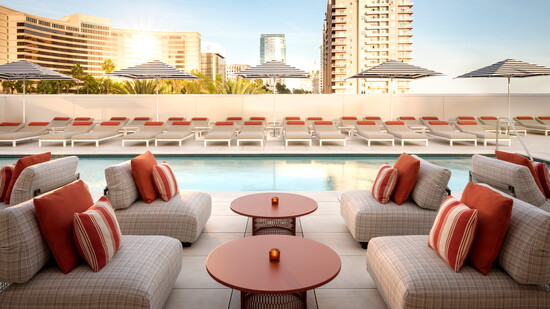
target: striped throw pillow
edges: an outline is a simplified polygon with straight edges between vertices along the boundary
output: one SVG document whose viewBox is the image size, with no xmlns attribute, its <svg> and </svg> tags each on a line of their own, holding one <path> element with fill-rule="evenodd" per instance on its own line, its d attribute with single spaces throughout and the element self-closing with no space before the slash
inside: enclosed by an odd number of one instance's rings
<svg viewBox="0 0 550 309">
<path fill-rule="evenodd" d="M 537 176 L 543 188 L 546 197 L 550 199 L 550 174 L 547 167 L 545 163 L 541 162 L 532 161 L 533 166 L 535 170 Z"/>
<path fill-rule="evenodd" d="M 175 175 L 168 163 L 164 162 L 153 167 L 153 178 L 156 189 L 160 196 L 164 201 L 167 201 L 177 194 L 179 190 L 178 187 Z"/>
<path fill-rule="evenodd" d="M 15 166 L 15 164 L 11 164 L 3 167 L 0 170 L 0 202 L 4 201 L 6 195 L 8 190 L 9 185 Z"/>
<path fill-rule="evenodd" d="M 388 203 L 396 187 L 398 176 L 398 170 L 392 167 L 386 163 L 381 167 L 375 180 L 373 184 L 372 194 L 380 203 L 384 204 Z"/>
<path fill-rule="evenodd" d="M 463 265 L 467 257 L 472 246 L 477 226 L 477 210 L 470 208 L 450 195 L 442 204 L 429 235 L 429 246 L 433 248 L 452 267 L 455 272 L 459 271 Z"/>
<path fill-rule="evenodd" d="M 74 237 L 77 248 L 80 254 L 87 262 L 94 272 L 100 271 L 114 256 L 121 246 L 122 241 L 122 237 L 119 225 L 114 211 L 108 198 L 103 196 L 91 207 L 86 211 L 82 213 L 74 213 Z"/>
</svg>

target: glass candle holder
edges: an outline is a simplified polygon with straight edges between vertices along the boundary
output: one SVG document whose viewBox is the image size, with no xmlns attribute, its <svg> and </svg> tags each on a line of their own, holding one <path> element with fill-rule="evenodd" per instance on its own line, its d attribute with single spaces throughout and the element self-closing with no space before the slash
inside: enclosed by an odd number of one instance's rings
<svg viewBox="0 0 550 309">
<path fill-rule="evenodd" d="M 271 200 L 272 205 L 277 206 L 279 202 L 279 198 L 277 197 L 272 197 Z"/>
<path fill-rule="evenodd" d="M 280 250 L 276 248 L 273 248 L 269 250 L 269 258 L 270 262 L 279 262 L 280 258 Z"/>
</svg>

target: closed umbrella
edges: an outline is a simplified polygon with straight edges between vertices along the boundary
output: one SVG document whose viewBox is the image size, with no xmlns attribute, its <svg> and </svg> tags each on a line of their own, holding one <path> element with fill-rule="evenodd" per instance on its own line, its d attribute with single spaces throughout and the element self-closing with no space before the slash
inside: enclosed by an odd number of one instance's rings
<svg viewBox="0 0 550 309">
<path fill-rule="evenodd" d="M 511 109 L 510 86 L 511 78 L 521 78 L 537 76 L 545 76 L 550 75 L 550 68 L 512 59 L 507 59 L 502 61 L 456 77 L 457 78 L 469 78 L 478 77 L 493 78 L 491 77 L 507 78 L 508 83 L 508 119 L 511 120 Z"/>
<path fill-rule="evenodd" d="M 279 61 L 269 61 L 259 65 L 247 69 L 236 73 L 237 76 L 247 79 L 262 79 L 264 78 L 273 79 L 273 92 L 275 95 L 276 91 L 275 80 L 279 78 L 310 78 L 310 74 L 307 72 L 291 66 Z M 273 118 L 275 107 L 273 103 Z"/>
<path fill-rule="evenodd" d="M 38 65 L 25 60 L 14 62 L 0 65 L 0 80 L 19 81 L 23 81 L 23 122 L 26 122 L 26 80 L 77 80 L 71 77 Z"/>
<path fill-rule="evenodd" d="M 108 75 L 128 78 L 136 80 L 156 80 L 156 120 L 159 120 L 158 88 L 158 79 L 199 79 L 198 77 L 173 67 L 158 60 L 154 60 L 146 63 L 127 68 L 106 74 Z"/>
<path fill-rule="evenodd" d="M 389 91 L 390 93 L 390 119 L 393 119 L 393 81 L 395 79 L 417 79 L 434 76 L 442 76 L 443 74 L 396 60 L 389 60 L 359 73 L 348 78 L 382 79 L 390 79 Z"/>
</svg>

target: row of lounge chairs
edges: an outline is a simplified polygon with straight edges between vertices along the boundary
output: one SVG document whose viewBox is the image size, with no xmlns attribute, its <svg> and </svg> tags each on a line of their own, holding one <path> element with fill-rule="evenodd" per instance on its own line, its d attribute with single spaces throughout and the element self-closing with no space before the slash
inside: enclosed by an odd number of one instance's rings
<svg viewBox="0 0 550 309">
<path fill-rule="evenodd" d="M 265 117 L 250 117 L 250 120 L 244 120 L 240 117 L 228 117 L 226 121 L 218 121 L 212 125 L 208 117 L 195 117 L 188 121 L 183 117 L 171 117 L 165 122 L 154 122 L 148 117 L 137 117 L 132 120 L 125 117 L 113 117 L 108 121 L 94 124 L 94 119 L 89 117 L 78 117 L 74 119 L 67 117 L 57 117 L 49 122 L 31 122 L 27 124 L 5 122 L 0 124 L 0 142 L 11 142 L 15 148 L 17 142 L 37 138 L 40 146 L 45 143 L 62 143 L 64 148 L 69 141 L 71 145 L 81 142 L 94 142 L 97 147 L 101 141 L 121 137 L 123 147 L 129 142 L 143 142 L 148 146 L 154 139 L 156 147 L 161 142 L 178 142 L 180 146 L 187 139 L 204 135 L 204 146 L 216 142 L 227 142 L 229 147 L 235 137 L 239 147 L 242 142 L 258 142 L 263 147 L 265 142 L 267 123 Z M 286 148 L 290 142 L 307 142 L 311 147 L 313 138 L 319 140 L 320 147 L 327 142 L 340 142 L 345 146 L 347 137 L 341 132 L 366 140 L 369 146 L 374 142 L 389 142 L 394 145 L 395 139 L 400 140 L 402 146 L 407 142 L 423 142 L 427 146 L 429 137 L 447 139 L 452 147 L 454 142 L 472 142 L 475 146 L 480 139 L 486 147 L 488 142 L 496 142 L 496 117 L 480 117 L 486 121 L 495 121 L 495 126 L 480 123 L 472 116 L 459 116 L 451 122 L 442 121 L 435 117 L 423 117 L 419 119 L 412 117 L 401 117 L 396 121 L 382 121 L 380 117 L 365 117 L 361 120 L 351 116 L 341 117 L 338 122 L 325 121 L 320 117 L 308 117 L 304 120 L 297 116 L 284 117 L 283 123 L 271 125 L 271 128 L 281 128 Z M 516 117 L 516 129 L 543 132 L 547 135 L 550 130 L 550 117 Z M 500 133 L 499 139 L 511 145 L 510 135 Z"/>
</svg>

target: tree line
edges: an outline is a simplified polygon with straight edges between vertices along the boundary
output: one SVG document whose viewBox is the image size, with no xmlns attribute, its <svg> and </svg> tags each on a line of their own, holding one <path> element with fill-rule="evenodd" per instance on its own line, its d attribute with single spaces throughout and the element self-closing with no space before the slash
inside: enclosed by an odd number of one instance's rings
<svg viewBox="0 0 550 309">
<path fill-rule="evenodd" d="M 85 72 L 83 67 L 79 64 L 74 64 L 68 74 L 79 81 L 57 81 L 53 80 L 31 81 L 26 81 L 25 93 L 50 94 L 66 94 L 70 93 L 85 94 L 156 94 L 156 80 L 129 80 L 117 81 L 104 77 L 97 77 Z M 219 74 L 212 79 L 194 69 L 191 73 L 200 79 L 186 80 L 158 80 L 158 94 L 263 94 L 272 93 L 264 83 L 262 79 L 249 80 L 240 78 L 234 79 L 225 79 Z M 2 81 L 1 85 L 4 92 L 10 94 L 23 93 L 23 81 Z M 102 63 L 102 69 L 106 74 L 115 71 L 115 65 L 112 60 L 108 59 Z M 277 93 L 292 93 L 285 85 L 277 83 Z M 309 93 L 299 89 L 295 89 L 293 93 Z"/>
</svg>

